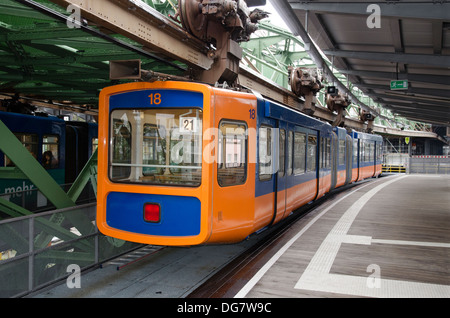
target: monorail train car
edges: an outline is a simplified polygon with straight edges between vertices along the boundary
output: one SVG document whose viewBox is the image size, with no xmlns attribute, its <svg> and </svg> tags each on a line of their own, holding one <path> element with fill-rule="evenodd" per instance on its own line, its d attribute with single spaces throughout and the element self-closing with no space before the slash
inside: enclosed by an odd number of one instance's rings
<svg viewBox="0 0 450 318">
<path fill-rule="evenodd" d="M 265 99 L 261 95 L 217 88 L 197 83 L 167 81 L 150 83 L 140 82 L 105 88 L 100 95 L 97 212 L 97 227 L 106 235 L 129 241 L 158 245 L 193 245 L 209 243 L 228 243 L 239 242 L 254 233 L 284 219 L 301 206 L 321 197 L 334 188 L 364 178 L 378 175 L 381 171 L 373 155 L 366 156 L 366 151 L 382 141 L 380 137 L 355 132 L 347 133 L 345 129 L 333 127 L 293 109 Z M 369 159 L 374 159 L 371 169 Z"/>
<path fill-rule="evenodd" d="M 98 124 L 72 122 L 68 122 L 53 116 L 46 117 L 20 114 L 9 112 L 0 112 L 0 119 L 15 135 L 30 152 L 43 166 L 58 184 L 62 185 L 73 182 L 93 151 L 93 147 L 97 147 L 98 135 Z M 41 210 L 48 207 L 48 200 L 37 191 L 29 179 L 0 179 L 0 196 L 31 211 Z M 4 154 L 0 150 L 0 167 L 15 167 L 14 163 Z M 72 131 L 76 130 L 76 134 Z"/>
</svg>

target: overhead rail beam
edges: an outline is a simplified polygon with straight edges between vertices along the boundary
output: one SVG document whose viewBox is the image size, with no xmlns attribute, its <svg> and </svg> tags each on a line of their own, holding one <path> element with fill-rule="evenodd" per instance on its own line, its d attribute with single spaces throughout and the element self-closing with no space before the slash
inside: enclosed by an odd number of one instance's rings
<svg viewBox="0 0 450 318">
<path fill-rule="evenodd" d="M 93 1 L 75 0 L 50 0 L 61 6 L 66 8 L 70 5 L 74 5 L 80 8 L 82 16 L 100 25 L 113 31 L 126 36 L 142 44 L 149 49 L 193 66 L 206 70 L 210 69 L 213 62 L 207 55 L 208 47 L 202 42 L 192 36 L 145 3 L 139 0 L 97 0 Z M 19 0 L 28 2 L 31 0 Z M 151 54 L 156 58 L 157 54 Z"/>
<path fill-rule="evenodd" d="M 118 45 L 131 51 L 159 61 L 180 70 L 185 71 L 183 67 L 157 55 L 140 48 L 131 45 L 113 37 L 109 36 L 102 32 L 86 25 L 78 21 L 77 28 Z M 28 6 L 46 15 L 62 21 L 67 21 L 68 17 L 37 2 L 32 0 L 15 0 L 18 2 Z M 107 2 L 108 10 L 110 10 L 110 6 L 114 8 L 113 2 L 105 0 L 98 0 L 89 2 L 89 6 L 92 10 L 92 5 L 95 4 L 95 8 L 99 10 L 97 5 L 101 3 L 107 5 L 103 2 Z M 63 6 L 64 7 L 68 7 L 71 3 L 81 7 L 77 2 L 87 5 L 85 1 L 71 1 L 55 0 L 54 2 Z M 97 13 L 103 12 L 104 10 L 97 11 Z M 121 19 L 117 20 L 121 22 Z"/>
</svg>

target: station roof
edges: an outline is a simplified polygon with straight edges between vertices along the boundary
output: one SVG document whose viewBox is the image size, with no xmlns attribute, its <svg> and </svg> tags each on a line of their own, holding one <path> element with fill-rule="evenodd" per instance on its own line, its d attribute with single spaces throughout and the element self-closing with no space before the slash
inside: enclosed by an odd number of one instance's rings
<svg viewBox="0 0 450 318">
<path fill-rule="evenodd" d="M 300 26 L 307 30 L 310 37 L 342 74 L 348 74 L 350 81 L 368 95 L 376 102 L 392 110 L 392 112 L 411 120 L 420 121 L 438 125 L 450 126 L 450 1 L 393 0 L 387 1 L 363 1 L 351 0 L 347 1 L 329 0 L 279 0 L 270 2 L 284 19 L 295 35 L 295 28 Z M 391 80 L 408 80 L 406 90 L 391 90 Z"/>
</svg>

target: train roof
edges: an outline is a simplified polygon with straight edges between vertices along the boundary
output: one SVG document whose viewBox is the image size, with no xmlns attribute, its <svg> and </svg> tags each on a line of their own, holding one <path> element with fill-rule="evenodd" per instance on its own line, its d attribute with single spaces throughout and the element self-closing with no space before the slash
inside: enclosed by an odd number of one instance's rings
<svg viewBox="0 0 450 318">
<path fill-rule="evenodd" d="M 332 126 L 328 123 L 326 123 L 302 113 L 299 111 L 288 107 L 273 101 L 263 98 L 265 105 L 265 116 L 271 118 L 284 121 L 295 124 L 300 126 L 304 126 L 310 128 L 323 131 L 332 131 Z"/>
<path fill-rule="evenodd" d="M 39 116 L 24 114 L 9 112 L 0 111 L 0 116 L 5 117 L 20 119 L 20 118 L 27 119 L 34 119 L 44 121 L 51 121 L 64 122 L 64 120 L 54 116 Z"/>
<path fill-rule="evenodd" d="M 362 132 L 358 132 L 358 131 L 353 130 L 351 131 L 353 132 L 349 133 L 353 138 L 366 140 L 381 141 L 383 140 L 383 137 L 379 135 L 371 134 Z"/>
</svg>

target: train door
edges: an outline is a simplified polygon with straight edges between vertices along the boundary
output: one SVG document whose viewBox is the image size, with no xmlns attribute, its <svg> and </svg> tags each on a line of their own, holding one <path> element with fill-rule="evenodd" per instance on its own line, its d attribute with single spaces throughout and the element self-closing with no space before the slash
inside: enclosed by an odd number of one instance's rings
<svg viewBox="0 0 450 318">
<path fill-rule="evenodd" d="M 254 159 L 249 158 L 255 154 L 254 144 L 256 138 L 254 133 L 256 126 L 256 101 L 253 96 L 246 98 L 228 91 L 216 91 L 214 99 L 213 124 L 214 130 L 217 130 L 217 141 L 216 146 L 217 162 L 213 162 L 214 176 L 212 197 L 213 201 L 213 231 L 215 240 L 222 240 L 221 235 L 228 237 L 232 236 L 237 240 L 244 239 L 253 228 L 254 214 L 254 200 L 253 200 L 255 181 L 254 182 L 255 168 Z"/>
<path fill-rule="evenodd" d="M 287 151 L 288 133 L 288 126 L 286 122 L 278 122 L 278 148 L 277 146 L 278 153 L 278 167 L 276 175 L 276 189 L 274 213 L 274 218 L 273 223 L 277 222 L 285 217 L 286 208 L 287 190 L 286 158 Z"/>
</svg>

